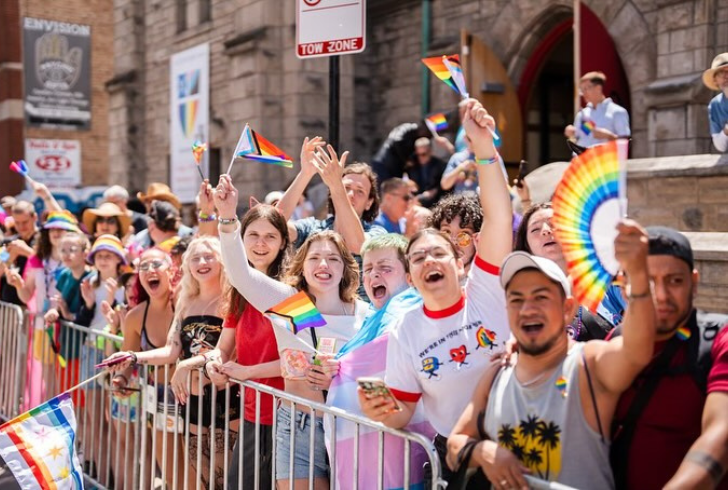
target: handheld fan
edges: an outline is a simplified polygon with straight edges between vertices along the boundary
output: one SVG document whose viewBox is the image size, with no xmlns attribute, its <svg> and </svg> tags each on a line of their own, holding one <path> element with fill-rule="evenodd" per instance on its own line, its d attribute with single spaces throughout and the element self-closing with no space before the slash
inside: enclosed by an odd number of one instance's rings
<svg viewBox="0 0 728 490">
<path fill-rule="evenodd" d="M 575 298 L 592 312 L 596 310 L 619 267 L 614 254 L 614 240 L 617 234 L 616 227 L 623 215 L 624 197 L 626 191 L 616 144 L 612 142 L 591 148 L 575 158 L 565 172 L 553 196 L 553 222 L 555 236 L 561 245 L 568 272 L 573 281 Z"/>
<path fill-rule="evenodd" d="M 197 169 L 203 181 L 205 180 L 205 178 L 201 168 L 201 163 L 204 151 L 207 151 L 207 144 L 196 140 L 193 144 L 192 149 L 193 157 L 194 157 Z"/>
</svg>

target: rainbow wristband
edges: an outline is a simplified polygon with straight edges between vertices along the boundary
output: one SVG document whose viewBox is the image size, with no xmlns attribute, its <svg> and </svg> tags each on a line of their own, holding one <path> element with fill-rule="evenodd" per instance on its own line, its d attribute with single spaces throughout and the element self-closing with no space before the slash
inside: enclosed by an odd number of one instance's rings
<svg viewBox="0 0 728 490">
<path fill-rule="evenodd" d="M 494 163 L 499 162 L 499 154 L 496 152 L 493 157 L 492 157 L 488 159 L 481 159 L 475 158 L 475 163 L 479 165 L 489 165 Z"/>
<path fill-rule="evenodd" d="M 198 221 L 201 222 L 211 222 L 216 220 L 217 218 L 215 214 L 208 215 L 208 214 L 200 212 L 199 214 L 198 212 Z"/>
</svg>

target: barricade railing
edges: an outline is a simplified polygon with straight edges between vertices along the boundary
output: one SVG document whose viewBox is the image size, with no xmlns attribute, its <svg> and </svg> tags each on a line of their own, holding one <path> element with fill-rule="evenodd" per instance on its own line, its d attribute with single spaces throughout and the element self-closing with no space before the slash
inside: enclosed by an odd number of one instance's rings
<svg viewBox="0 0 728 490">
<path fill-rule="evenodd" d="M 23 308 L 10 303 L 0 302 L 0 421 L 7 421 L 20 413 L 21 391 L 24 379 L 23 372 L 28 344 L 26 319 Z"/>
<path fill-rule="evenodd" d="M 431 440 L 423 434 L 389 428 L 366 418 L 258 383 L 232 380 L 218 389 L 213 388 L 200 368 L 189 371 L 184 382 L 189 393 L 204 395 L 190 398 L 184 408 L 179 405 L 170 388 L 175 364 L 157 366 L 136 366 L 129 378 L 126 391 L 113 391 L 109 375 L 97 379 L 72 394 L 76 410 L 78 450 L 87 486 L 101 489 L 260 489 L 275 488 L 276 475 L 293 475 L 299 478 L 287 478 L 286 488 L 377 489 L 391 488 L 395 478 L 397 488 L 422 487 L 422 462 L 430 465 L 426 489 L 443 488 L 441 464 Z M 121 348 L 122 337 L 65 322 L 49 328 L 14 305 L 0 303 L 0 381 L 0 415 L 8 419 L 97 374 L 96 364 Z M 273 415 L 269 425 L 261 423 L 261 407 L 264 396 L 272 399 Z M 327 444 L 311 429 L 301 439 L 297 433 L 325 422 Z M 246 420 L 245 396 L 255 400 L 254 420 Z M 338 442 L 337 429 L 346 425 L 353 438 L 343 443 Z M 566 488 L 540 481 L 530 481 L 532 488 Z M 295 474 L 303 462 L 304 474 Z"/>
</svg>

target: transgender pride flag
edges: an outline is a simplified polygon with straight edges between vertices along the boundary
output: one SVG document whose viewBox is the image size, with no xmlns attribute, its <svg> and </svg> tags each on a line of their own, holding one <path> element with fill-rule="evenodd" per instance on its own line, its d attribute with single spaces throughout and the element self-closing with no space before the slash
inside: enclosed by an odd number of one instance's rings
<svg viewBox="0 0 728 490">
<path fill-rule="evenodd" d="M 75 451 L 75 439 L 76 423 L 73 402 L 69 393 L 63 393 L 0 426 L 0 453 L 22 489 L 27 490 L 83 489 L 83 481 L 81 467 Z"/>
<path fill-rule="evenodd" d="M 408 310 L 421 305 L 421 296 L 414 289 L 408 289 L 393 298 L 380 310 L 368 315 L 360 331 L 340 351 L 340 369 L 329 390 L 327 404 L 357 415 L 363 415 L 358 402 L 356 378 L 364 376 L 385 378 L 386 356 L 389 327 Z M 349 489 L 354 487 L 355 424 L 339 418 L 336 422 L 336 489 Z M 372 428 L 361 426 L 359 432 L 359 465 L 358 488 L 371 488 L 378 468 L 378 432 Z M 404 440 L 385 433 L 384 440 L 384 489 L 390 490 L 404 488 Z M 422 466 L 428 459 L 423 447 L 413 443 L 411 447 L 410 468 L 410 488 L 422 489 L 424 476 Z M 406 430 L 422 434 L 431 439 L 436 431 L 425 421 L 423 411 L 419 406 Z M 327 449 L 331 452 L 332 447 L 331 434 L 332 430 L 330 416 L 324 418 Z"/>
</svg>

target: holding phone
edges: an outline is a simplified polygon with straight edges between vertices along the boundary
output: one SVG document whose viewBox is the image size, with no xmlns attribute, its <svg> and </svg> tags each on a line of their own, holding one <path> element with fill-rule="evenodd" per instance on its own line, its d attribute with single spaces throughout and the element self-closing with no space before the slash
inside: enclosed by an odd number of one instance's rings
<svg viewBox="0 0 728 490">
<path fill-rule="evenodd" d="M 393 402 L 395 411 L 402 411 L 401 407 L 392 393 L 382 379 L 373 377 L 360 377 L 356 379 L 358 384 L 367 395 L 374 397 L 378 396 L 382 396 L 386 399 L 384 400 Z"/>
<path fill-rule="evenodd" d="M 121 356 L 111 360 L 101 362 L 101 363 L 95 365 L 96 370 L 97 369 L 113 366 L 121 363 L 133 358 L 133 356 L 131 355 L 124 355 L 126 356 Z"/>
</svg>

